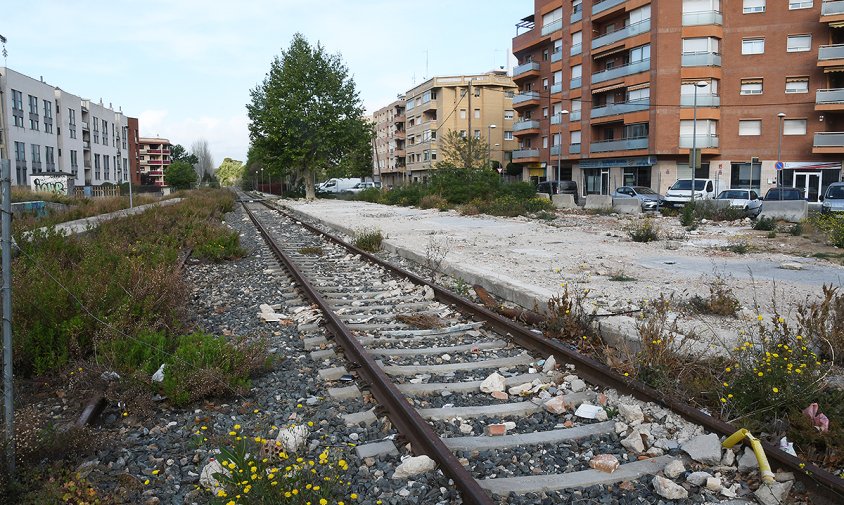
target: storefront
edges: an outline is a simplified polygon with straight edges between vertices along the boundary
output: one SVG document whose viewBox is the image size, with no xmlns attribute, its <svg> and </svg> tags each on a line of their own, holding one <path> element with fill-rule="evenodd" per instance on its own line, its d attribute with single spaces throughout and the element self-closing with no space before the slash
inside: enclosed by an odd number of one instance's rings
<svg viewBox="0 0 844 505">
<path fill-rule="evenodd" d="M 779 185 L 796 188 L 802 191 L 806 199 L 811 203 L 819 202 L 819 198 L 830 184 L 841 180 L 842 163 L 838 162 L 785 162 L 780 176 Z"/>
<path fill-rule="evenodd" d="M 582 189 L 582 196 L 593 194 L 598 195 L 609 195 L 617 188 L 624 185 L 631 185 L 651 187 L 653 167 L 657 162 L 656 157 L 652 156 L 631 158 L 582 160 L 575 166 L 575 173 L 579 170 L 581 179 L 579 183 Z"/>
</svg>

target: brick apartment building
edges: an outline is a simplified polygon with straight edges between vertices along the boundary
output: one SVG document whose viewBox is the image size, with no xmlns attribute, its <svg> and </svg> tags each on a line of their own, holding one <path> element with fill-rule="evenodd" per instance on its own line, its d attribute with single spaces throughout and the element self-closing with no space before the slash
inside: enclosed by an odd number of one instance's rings
<svg viewBox="0 0 844 505">
<path fill-rule="evenodd" d="M 168 139 L 160 138 L 148 138 L 140 137 L 137 142 L 138 156 L 138 174 L 141 185 L 152 185 L 160 187 L 166 186 L 164 174 L 164 170 L 171 164 L 171 144 Z"/>
<path fill-rule="evenodd" d="M 513 126 L 520 148 L 513 153 L 514 161 L 523 166 L 525 178 L 575 180 L 582 194 L 607 194 L 623 184 L 645 185 L 664 192 L 677 178 L 690 176 L 689 154 L 693 146 L 700 149 L 701 161 L 695 176 L 716 179 L 722 187 L 752 187 L 763 193 L 781 178 L 783 185 L 801 188 L 812 202 L 828 184 L 841 179 L 844 150 L 844 48 L 844 12 L 844 1 L 796 0 L 535 0 L 534 12 L 517 23 L 517 35 L 513 40 L 513 51 L 519 62 L 512 75 L 521 92 L 512 101 L 520 120 Z M 783 170 L 776 172 L 777 160 L 783 161 Z"/>
<path fill-rule="evenodd" d="M 373 120 L 375 127 L 375 132 L 373 158 L 374 167 L 373 176 L 387 186 L 394 186 L 404 182 L 406 174 L 406 160 L 405 101 L 403 97 L 376 111 L 373 116 Z"/>
</svg>

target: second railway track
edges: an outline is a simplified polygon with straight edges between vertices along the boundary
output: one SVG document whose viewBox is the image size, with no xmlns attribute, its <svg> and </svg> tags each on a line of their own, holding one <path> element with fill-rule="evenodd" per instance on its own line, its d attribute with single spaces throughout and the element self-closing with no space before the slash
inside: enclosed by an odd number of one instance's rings
<svg viewBox="0 0 844 505">
<path fill-rule="evenodd" d="M 361 457 L 398 450 L 392 439 L 409 440 L 415 453 L 429 455 L 459 489 L 463 503 L 658 503 L 672 493 L 690 503 L 719 503 L 744 498 L 736 503 L 756 503 L 749 484 L 758 485 L 736 471 L 734 460 L 744 453 L 721 450 L 717 437 L 732 428 L 684 405 L 663 405 L 646 401 L 655 393 L 608 372 L 560 343 L 549 340 L 392 266 L 374 263 L 358 250 L 351 249 L 265 204 L 242 195 L 243 206 L 299 290 L 319 308 L 319 319 L 332 338 L 327 338 L 320 324 L 312 323 L 301 328 L 306 345 L 335 398 L 348 402 L 347 424 L 367 424 L 386 413 L 397 431 L 386 435 L 387 440 L 357 448 Z M 812 479 L 797 475 L 818 498 L 809 503 L 836 503 L 835 477 L 818 470 Z M 619 467 L 610 473 L 589 467 L 598 455 Z M 787 469 L 802 469 L 797 463 L 774 453 L 772 460 Z M 580 406 L 593 407 L 594 414 L 574 411 Z M 371 395 L 379 406 L 375 408 L 362 400 Z M 660 496 L 654 485 L 665 486 Z"/>
</svg>

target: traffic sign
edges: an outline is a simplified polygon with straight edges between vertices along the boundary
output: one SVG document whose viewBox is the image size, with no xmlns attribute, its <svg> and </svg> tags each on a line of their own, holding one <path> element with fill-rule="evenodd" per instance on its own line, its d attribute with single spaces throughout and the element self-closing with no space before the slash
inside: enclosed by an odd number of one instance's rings
<svg viewBox="0 0 844 505">
<path fill-rule="evenodd" d="M 776 170 L 780 171 L 781 170 L 785 167 L 784 166 L 783 162 L 779 161 L 777 161 L 775 165 Z"/>
</svg>

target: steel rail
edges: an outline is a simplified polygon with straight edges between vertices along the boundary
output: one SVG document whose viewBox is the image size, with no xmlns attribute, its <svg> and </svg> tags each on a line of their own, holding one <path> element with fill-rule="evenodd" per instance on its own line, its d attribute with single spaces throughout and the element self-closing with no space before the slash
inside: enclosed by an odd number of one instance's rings
<svg viewBox="0 0 844 505">
<path fill-rule="evenodd" d="M 436 299 L 445 304 L 451 304 L 465 314 L 481 319 L 504 335 L 508 334 L 517 343 L 544 356 L 553 355 L 558 362 L 574 363 L 580 376 L 593 384 L 615 389 L 622 393 L 631 395 L 643 401 L 659 403 L 680 415 L 687 420 L 700 425 L 711 432 L 728 437 L 740 429 L 731 424 L 715 418 L 695 408 L 665 394 L 639 381 L 623 376 L 602 363 L 571 349 L 565 344 L 537 334 L 526 327 L 504 317 L 398 266 L 392 264 L 306 222 L 288 212 L 261 200 L 262 204 L 271 209 L 284 213 L 312 232 L 319 234 L 376 264 L 419 285 L 427 286 L 433 289 Z M 812 463 L 805 463 L 768 442 L 762 442 L 767 456 L 782 469 L 792 472 L 811 492 L 828 501 L 816 503 L 844 504 L 844 480 Z"/>
<path fill-rule="evenodd" d="M 374 397 L 387 411 L 390 419 L 402 435 L 409 439 L 415 452 L 425 454 L 433 459 L 447 476 L 451 478 L 459 489 L 464 503 L 472 505 L 495 505 L 489 494 L 481 488 L 477 481 L 459 461 L 426 421 L 408 402 L 404 396 L 367 351 L 353 335 L 348 327 L 337 315 L 294 263 L 275 242 L 266 229 L 249 209 L 244 201 L 243 206 L 252 221 L 272 251 L 285 267 L 307 297 L 322 310 L 326 319 L 326 324 L 344 350 L 347 360 L 358 366 L 357 370 L 368 383 Z"/>
</svg>

